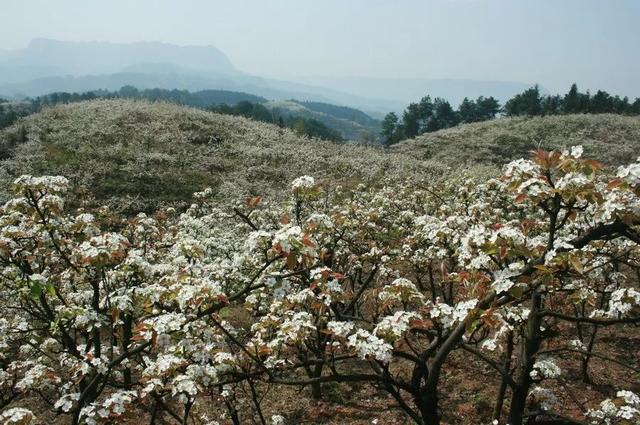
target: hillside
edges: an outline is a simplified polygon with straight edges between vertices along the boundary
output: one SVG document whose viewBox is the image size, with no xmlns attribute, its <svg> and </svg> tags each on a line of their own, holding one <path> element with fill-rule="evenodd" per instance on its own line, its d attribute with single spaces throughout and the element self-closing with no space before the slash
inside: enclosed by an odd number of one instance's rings
<svg viewBox="0 0 640 425">
<path fill-rule="evenodd" d="M 501 164 L 513 159 L 527 156 L 529 151 L 539 148 L 550 149 L 559 149 L 578 144 L 583 145 L 586 155 L 613 165 L 626 163 L 640 155 L 640 117 L 634 117 L 606 114 L 596 115 L 567 115 L 527 118 L 504 118 L 485 122 L 463 125 L 453 128 L 422 135 L 414 139 L 404 141 L 393 147 L 392 151 L 409 154 L 420 159 L 427 159 L 451 165 L 458 164 Z"/>
<path fill-rule="evenodd" d="M 125 99 L 167 102 L 204 109 L 224 114 L 239 115 L 265 122 L 296 129 L 297 133 L 327 140 L 343 141 L 347 140 L 373 142 L 379 142 L 380 122 L 360 110 L 344 106 L 318 102 L 303 102 L 295 100 L 284 102 L 269 102 L 266 98 L 242 92 L 209 89 L 192 92 L 186 90 L 153 88 L 149 89 L 139 89 L 133 86 L 126 85 L 114 91 L 102 90 L 83 92 L 55 92 L 17 102 L 9 102 L 0 98 L 0 129 L 7 127 L 15 122 L 19 117 L 37 112 L 43 107 L 99 99 Z M 22 104 L 20 111 L 14 111 L 11 105 Z M 302 127 L 294 125 L 302 118 L 306 122 Z M 318 121 L 314 125 L 310 120 Z M 284 118 L 285 126 L 280 120 Z"/>
<path fill-rule="evenodd" d="M 339 132 L 346 140 L 367 141 L 376 141 L 379 137 L 381 128 L 380 122 L 372 118 L 363 112 L 357 109 L 318 102 L 301 102 L 293 100 L 285 101 L 272 101 L 265 104 L 266 107 L 272 111 L 274 115 L 281 116 L 297 116 L 314 119 Z"/>
<path fill-rule="evenodd" d="M 151 210 L 165 203 L 182 206 L 190 202 L 192 193 L 208 186 L 216 188 L 222 197 L 242 198 L 246 194 L 268 195 L 287 186 L 298 175 L 309 174 L 321 179 L 331 177 L 336 181 L 379 179 L 383 176 L 426 176 L 433 167 L 442 175 L 442 169 L 401 153 L 391 154 L 378 148 L 339 144 L 300 137 L 288 130 L 242 118 L 217 114 L 171 104 L 124 100 L 96 100 L 54 107 L 22 119 L 14 125 L 0 132 L 0 147 L 5 160 L 0 163 L 0 185 L 4 198 L 12 180 L 20 174 L 48 174 L 65 175 L 76 185 L 83 185 L 91 189 L 97 200 L 124 211 Z"/>
</svg>

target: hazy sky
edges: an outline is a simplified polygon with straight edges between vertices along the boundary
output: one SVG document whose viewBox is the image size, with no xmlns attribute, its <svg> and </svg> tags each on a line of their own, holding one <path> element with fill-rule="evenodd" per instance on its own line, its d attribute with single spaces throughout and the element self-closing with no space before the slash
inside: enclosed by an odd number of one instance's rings
<svg viewBox="0 0 640 425">
<path fill-rule="evenodd" d="M 631 96 L 640 96 L 640 0 L 273 0 L 0 0 L 0 49 L 23 48 L 31 38 L 42 37 L 78 41 L 161 41 L 179 44 L 214 45 L 224 51 L 238 68 L 259 75 L 290 78 L 302 75 L 442 78 L 458 78 L 538 82 L 553 91 L 564 90 L 574 80 L 584 87 L 596 87 Z"/>
</svg>

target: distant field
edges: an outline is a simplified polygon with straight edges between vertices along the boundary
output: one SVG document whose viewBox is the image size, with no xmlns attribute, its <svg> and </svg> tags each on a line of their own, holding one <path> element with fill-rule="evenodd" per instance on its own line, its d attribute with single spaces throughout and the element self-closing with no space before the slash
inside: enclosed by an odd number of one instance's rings
<svg viewBox="0 0 640 425">
<path fill-rule="evenodd" d="M 566 115 L 530 118 L 505 118 L 479 123 L 463 125 L 457 127 L 423 135 L 411 140 L 401 142 L 392 148 L 395 152 L 406 153 L 421 159 L 427 159 L 454 165 L 473 163 L 502 164 L 510 160 L 522 157 L 527 157 L 530 150 L 539 148 L 552 149 L 559 149 L 578 144 L 583 145 L 587 156 L 597 158 L 606 163 L 615 165 L 629 162 L 640 155 L 640 117 L 631 117 L 607 114 L 597 115 Z"/>
</svg>

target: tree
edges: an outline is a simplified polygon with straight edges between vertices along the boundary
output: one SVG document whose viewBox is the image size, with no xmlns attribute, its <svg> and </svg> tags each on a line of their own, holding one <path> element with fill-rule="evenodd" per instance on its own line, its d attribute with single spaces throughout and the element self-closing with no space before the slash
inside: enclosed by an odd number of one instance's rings
<svg viewBox="0 0 640 425">
<path fill-rule="evenodd" d="M 635 115 L 639 115 L 640 113 L 640 98 L 636 98 L 636 99 L 632 105 L 630 107 L 631 113 Z"/>
<path fill-rule="evenodd" d="M 460 105 L 458 109 L 459 117 L 460 115 L 461 122 L 466 123 L 470 123 L 474 122 L 479 121 L 479 113 L 477 105 L 474 101 L 472 101 L 465 97 Z"/>
<path fill-rule="evenodd" d="M 491 96 L 487 97 L 479 96 L 476 101 L 476 106 L 478 110 L 478 114 L 480 121 L 482 121 L 494 119 L 501 109 L 500 104 L 497 99 Z"/>
<path fill-rule="evenodd" d="M 505 112 L 507 116 L 536 116 L 542 114 L 541 98 L 538 85 L 533 86 L 522 93 L 516 95 L 505 104 Z"/>
<path fill-rule="evenodd" d="M 384 118 L 381 125 L 382 129 L 381 134 L 383 138 L 385 145 L 390 145 L 396 143 L 398 140 L 398 134 L 397 130 L 398 124 L 398 116 L 393 112 L 389 112 Z"/>
<path fill-rule="evenodd" d="M 412 138 L 416 136 L 420 133 L 420 122 L 422 118 L 422 111 L 419 103 L 411 103 L 405 110 L 402 117 L 404 133 L 404 138 Z"/>
<path fill-rule="evenodd" d="M 563 103 L 563 111 L 566 113 L 588 113 L 589 107 L 590 97 L 588 93 L 586 94 L 580 93 L 578 90 L 577 84 L 573 83 L 568 93 L 565 95 Z"/>
<path fill-rule="evenodd" d="M 562 98 L 558 95 L 552 95 L 554 96 L 548 95 L 550 96 L 544 96 L 541 100 L 541 115 L 556 115 L 562 113 Z"/>
<path fill-rule="evenodd" d="M 456 112 L 447 101 L 441 98 L 435 98 L 433 104 L 433 113 L 429 121 L 427 122 L 425 131 L 431 132 L 446 128 L 453 127 L 459 123 L 459 118 Z"/>
<path fill-rule="evenodd" d="M 420 100 L 419 105 L 419 116 L 418 120 L 419 128 L 419 134 L 425 134 L 428 123 L 433 117 L 435 105 L 432 101 L 430 96 L 425 96 Z"/>
<path fill-rule="evenodd" d="M 557 359 L 583 364 L 584 356 L 598 356 L 632 372 L 638 367 L 598 352 L 598 341 L 583 347 L 575 335 L 591 338 L 587 326 L 609 327 L 609 337 L 626 334 L 628 326 L 640 324 L 640 211 L 640 162 L 611 171 L 582 156 L 581 146 L 562 152 L 536 151 L 530 160 L 521 159 L 508 163 L 499 179 L 475 180 L 464 174 L 420 183 L 359 185 L 357 190 L 320 184 L 310 175 L 295 179 L 285 200 L 263 201 L 259 196 L 223 205 L 212 189 L 194 194 L 194 204 L 180 215 L 168 209 L 153 216 L 116 217 L 107 209 L 66 211 L 64 199 L 70 187 L 66 178 L 22 176 L 14 182 L 15 196 L 0 209 L 0 369 L 0 418 L 23 424 L 49 409 L 69 423 L 112 423 L 131 417 L 148 422 L 196 423 L 208 412 L 229 417 L 232 423 L 266 423 L 270 413 L 278 424 L 285 420 L 261 401 L 273 386 L 309 387 L 312 397 L 322 398 L 326 383 L 364 382 L 386 392 L 409 419 L 419 425 L 438 425 L 447 412 L 440 380 L 446 370 L 455 375 L 471 367 L 490 386 L 487 369 L 499 383 L 494 419 L 514 424 L 568 419 L 554 413 L 552 388 L 567 391 L 574 379 L 553 385 L 564 374 Z M 593 424 L 622 424 L 640 420 L 638 396 L 612 381 L 617 393 L 585 413 Z M 502 412 L 504 395 L 511 397 L 508 412 Z M 447 383 L 456 391 L 459 380 Z M 34 400 L 45 399 L 41 408 Z"/>
<path fill-rule="evenodd" d="M 613 112 L 614 108 L 614 100 L 606 91 L 598 90 L 594 96 L 590 100 L 589 108 L 589 112 L 594 113 L 609 113 Z"/>
<path fill-rule="evenodd" d="M 474 101 L 464 98 L 458 109 L 458 115 L 461 122 L 469 123 L 489 120 L 494 119 L 500 110 L 500 104 L 494 97 L 486 97 L 480 96 Z"/>
<path fill-rule="evenodd" d="M 138 98 L 140 94 L 139 90 L 135 87 L 130 85 L 127 85 L 120 88 L 119 92 L 119 96 L 125 98 Z"/>
</svg>

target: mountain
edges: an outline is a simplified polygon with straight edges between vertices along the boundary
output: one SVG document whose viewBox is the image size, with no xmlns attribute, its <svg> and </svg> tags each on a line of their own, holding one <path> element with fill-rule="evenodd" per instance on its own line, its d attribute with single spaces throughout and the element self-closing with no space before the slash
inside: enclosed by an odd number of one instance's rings
<svg viewBox="0 0 640 425">
<path fill-rule="evenodd" d="M 155 88 L 196 90 L 215 89 L 244 92 L 274 100 L 295 99 L 349 106 L 360 109 L 378 119 L 390 111 L 402 111 L 408 103 L 428 94 L 444 97 L 456 104 L 465 96 L 491 95 L 503 100 L 526 88 L 530 84 L 518 83 L 460 80 L 426 80 L 380 79 L 364 77 L 331 78 L 327 77 L 299 78 L 295 81 L 257 76 L 238 70 L 223 52 L 212 46 L 180 46 L 155 42 L 144 42 L 123 44 L 99 42 L 70 42 L 35 38 L 26 48 L 0 52 L 0 95 L 17 98 L 37 96 L 56 91 L 85 91 L 101 89 L 114 90 L 127 84 L 142 88 Z"/>
<path fill-rule="evenodd" d="M 114 90 L 124 85 L 131 85 L 141 88 L 155 88 L 196 90 L 217 89 L 244 92 L 276 100 L 283 100 L 292 98 L 349 105 L 368 108 L 380 113 L 389 109 L 389 101 L 382 99 L 371 99 L 366 96 L 356 96 L 317 86 L 260 77 L 239 71 L 221 51 L 211 46 L 178 46 L 164 43 L 146 42 L 124 44 L 97 42 L 70 42 L 35 38 L 26 48 L 9 51 L 0 56 L 0 94 L 17 98 L 32 97 L 58 91 L 74 91 L 79 92 L 101 89 Z"/>
<path fill-rule="evenodd" d="M 0 65 L 6 70 L 29 67 L 40 69 L 43 73 L 37 77 L 46 77 L 53 75 L 76 75 L 105 74 L 119 72 L 127 67 L 142 63 L 166 63 L 179 64 L 183 68 L 222 74 L 234 74 L 239 72 L 221 51 L 211 46 L 179 46 L 156 42 L 142 42 L 123 44 L 100 42 L 70 42 L 38 38 L 31 41 L 26 48 L 12 51 L 7 54 Z M 49 73 L 47 69 L 57 69 L 57 74 Z M 26 76 L 23 81 L 36 77 Z"/>
<path fill-rule="evenodd" d="M 115 210 L 138 211 L 152 211 L 161 205 L 189 206 L 192 192 L 211 186 L 221 198 L 243 199 L 247 195 L 275 196 L 288 187 L 294 178 L 305 174 L 352 186 L 361 181 L 377 181 L 383 177 L 408 179 L 426 177 L 433 169 L 434 175 L 444 175 L 444 168 L 412 157 L 403 153 L 391 153 L 381 148 L 327 142 L 298 136 L 291 130 L 239 117 L 218 114 L 172 104 L 125 100 L 97 100 L 51 107 L 23 119 L 17 124 L 0 132 L 0 199 L 5 200 L 13 178 L 22 174 L 45 175 L 65 175 L 76 185 L 90 187 L 97 203 L 110 205 Z"/>
<path fill-rule="evenodd" d="M 478 123 L 461 125 L 456 127 L 422 135 L 414 139 L 404 141 L 394 146 L 392 150 L 412 155 L 418 159 L 429 160 L 458 167 L 467 164 L 502 164 L 515 159 L 528 156 L 530 151 L 540 148 L 548 150 L 555 149 L 565 149 L 574 145 L 583 145 L 586 157 L 597 158 L 605 164 L 614 165 L 625 164 L 637 157 L 640 150 L 640 117 L 608 114 L 580 114 L 576 115 L 562 115 L 528 118 L 504 118 Z"/>
<path fill-rule="evenodd" d="M 336 92 L 326 88 L 289 83 L 243 74 L 226 75 L 222 74 L 210 74 L 185 70 L 175 65 L 160 64 L 127 66 L 127 72 L 120 72 L 109 74 L 76 76 L 68 75 L 37 78 L 24 82 L 5 84 L 0 79 L 0 93 L 7 97 L 21 98 L 38 96 L 54 92 L 83 92 L 102 89 L 112 91 L 126 85 L 131 85 L 141 89 L 150 89 L 154 88 L 196 91 L 212 89 L 242 92 L 274 100 L 299 99 L 303 101 L 313 101 L 353 106 L 377 116 L 383 115 L 391 109 L 404 107 L 401 103 L 377 99 L 368 99 Z"/>
</svg>

